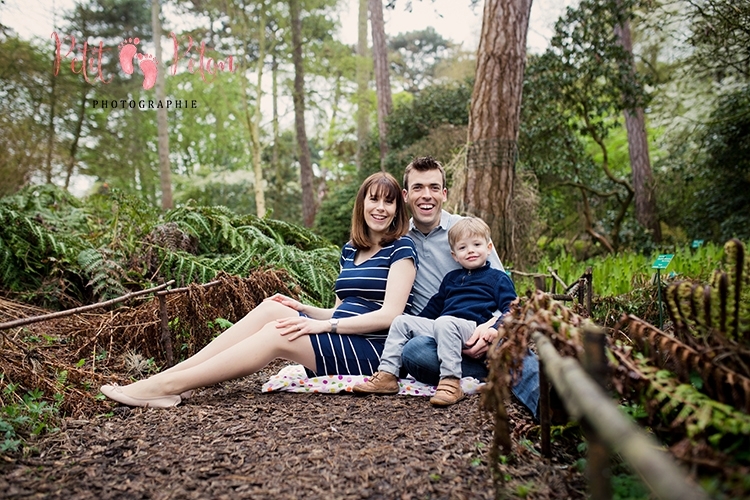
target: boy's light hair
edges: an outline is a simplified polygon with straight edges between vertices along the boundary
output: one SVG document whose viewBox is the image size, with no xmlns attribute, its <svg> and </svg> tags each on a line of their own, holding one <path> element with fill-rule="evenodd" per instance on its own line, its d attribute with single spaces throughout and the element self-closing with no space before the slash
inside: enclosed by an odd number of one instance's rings
<svg viewBox="0 0 750 500">
<path fill-rule="evenodd" d="M 453 250 L 457 241 L 466 237 L 483 237 L 488 244 L 491 240 L 491 231 L 489 227 L 482 219 L 475 217 L 465 217 L 460 220 L 451 226 L 448 232 L 448 239 L 451 250 Z"/>
</svg>

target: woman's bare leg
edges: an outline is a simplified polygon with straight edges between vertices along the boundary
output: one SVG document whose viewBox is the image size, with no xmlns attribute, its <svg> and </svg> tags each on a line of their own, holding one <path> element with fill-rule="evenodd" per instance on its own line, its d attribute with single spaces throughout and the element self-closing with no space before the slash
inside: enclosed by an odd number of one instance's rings
<svg viewBox="0 0 750 500">
<path fill-rule="evenodd" d="M 222 333 L 197 353 L 161 373 L 171 373 L 183 370 L 200 364 L 221 352 L 239 343 L 258 332 L 266 325 L 284 317 L 295 316 L 300 313 L 292 309 L 273 301 L 263 301 L 239 321 Z"/>
<path fill-rule="evenodd" d="M 282 358 L 302 364 L 308 368 L 315 369 L 316 359 L 309 336 L 303 336 L 291 341 L 286 337 L 280 335 L 273 324 L 268 324 L 256 333 L 234 344 L 233 348 L 220 351 L 199 364 L 176 371 L 167 371 L 138 382 L 126 386 L 121 389 L 126 395 L 137 398 L 150 398 L 168 395 L 176 395 L 188 390 L 242 377 L 258 371 L 275 359 Z"/>
</svg>

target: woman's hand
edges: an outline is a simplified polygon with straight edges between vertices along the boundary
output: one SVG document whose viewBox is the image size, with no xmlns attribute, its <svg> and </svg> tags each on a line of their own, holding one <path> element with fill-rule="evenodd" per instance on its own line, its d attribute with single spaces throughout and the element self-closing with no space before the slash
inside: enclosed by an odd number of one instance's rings
<svg viewBox="0 0 750 500">
<path fill-rule="evenodd" d="M 292 341 L 304 335 L 323 333 L 330 331 L 330 322 L 326 321 L 302 317 L 289 317 L 276 320 L 276 327 L 279 331 L 280 335 L 287 336 L 288 340 Z"/>
<path fill-rule="evenodd" d="M 303 312 L 305 305 L 298 301 L 282 294 L 277 293 L 272 296 L 265 299 L 269 301 L 274 301 L 297 311 Z"/>
</svg>

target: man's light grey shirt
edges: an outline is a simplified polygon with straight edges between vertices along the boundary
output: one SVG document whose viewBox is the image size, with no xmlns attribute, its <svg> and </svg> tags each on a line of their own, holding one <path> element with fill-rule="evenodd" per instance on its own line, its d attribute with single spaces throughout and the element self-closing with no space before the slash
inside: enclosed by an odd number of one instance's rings
<svg viewBox="0 0 750 500">
<path fill-rule="evenodd" d="M 442 209 L 440 224 L 432 230 L 429 234 L 425 235 L 414 226 L 413 219 L 410 220 L 410 230 L 408 235 L 414 242 L 419 260 L 419 264 L 413 289 L 414 299 L 412 314 L 417 314 L 424 308 L 431 297 L 438 292 L 439 287 L 445 275 L 452 270 L 460 268 L 459 264 L 453 259 L 448 241 L 448 231 L 452 225 L 464 217 L 452 214 Z M 493 247 L 489 260 L 493 268 L 504 270 L 497 253 Z"/>
</svg>

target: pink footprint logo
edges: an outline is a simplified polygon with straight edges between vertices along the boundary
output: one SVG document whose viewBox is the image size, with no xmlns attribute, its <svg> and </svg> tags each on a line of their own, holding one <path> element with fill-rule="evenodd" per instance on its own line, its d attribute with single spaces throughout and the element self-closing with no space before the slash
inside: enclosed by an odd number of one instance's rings
<svg viewBox="0 0 750 500">
<path fill-rule="evenodd" d="M 121 67 L 126 74 L 130 75 L 134 72 L 133 59 L 137 51 L 136 45 L 140 43 L 140 39 L 136 37 L 133 39 L 129 38 L 120 43 L 118 47 L 119 49 L 119 58 Z"/>
<path fill-rule="evenodd" d="M 157 76 L 158 69 L 157 66 L 157 62 L 152 54 L 144 54 L 138 53 L 137 57 L 139 61 L 139 65 L 144 75 L 143 87 L 146 91 L 154 86 Z"/>
</svg>

